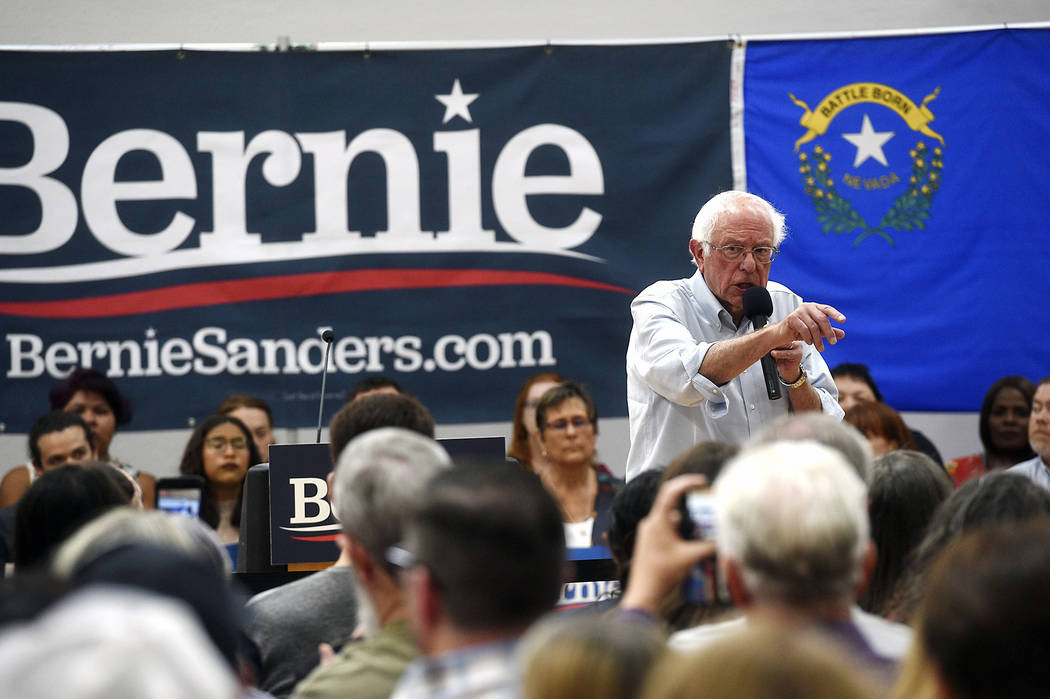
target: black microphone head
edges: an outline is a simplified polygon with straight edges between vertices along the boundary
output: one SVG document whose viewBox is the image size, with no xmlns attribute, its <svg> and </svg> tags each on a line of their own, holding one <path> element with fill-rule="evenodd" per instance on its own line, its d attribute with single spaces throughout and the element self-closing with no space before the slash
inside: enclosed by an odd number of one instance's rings
<svg viewBox="0 0 1050 699">
<path fill-rule="evenodd" d="M 750 318 L 756 316 L 763 316 L 767 318 L 772 315 L 773 309 L 772 301 L 769 293 L 766 288 L 758 286 L 753 286 L 746 289 L 743 294 L 742 303 L 744 316 Z"/>
<path fill-rule="evenodd" d="M 334 339 L 334 335 L 332 329 L 325 329 L 321 334 L 321 339 L 326 343 L 331 343 Z"/>
</svg>

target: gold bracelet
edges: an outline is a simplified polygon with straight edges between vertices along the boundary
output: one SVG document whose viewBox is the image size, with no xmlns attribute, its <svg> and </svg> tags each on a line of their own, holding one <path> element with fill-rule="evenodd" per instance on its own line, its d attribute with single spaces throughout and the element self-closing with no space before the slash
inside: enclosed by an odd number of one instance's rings
<svg viewBox="0 0 1050 699">
<path fill-rule="evenodd" d="M 783 385 L 789 389 L 794 389 L 804 385 L 807 381 L 807 376 L 801 363 L 799 364 L 799 377 L 794 382 L 790 383 L 784 380 L 784 378 L 778 373 L 778 377 L 782 385 Z"/>
</svg>

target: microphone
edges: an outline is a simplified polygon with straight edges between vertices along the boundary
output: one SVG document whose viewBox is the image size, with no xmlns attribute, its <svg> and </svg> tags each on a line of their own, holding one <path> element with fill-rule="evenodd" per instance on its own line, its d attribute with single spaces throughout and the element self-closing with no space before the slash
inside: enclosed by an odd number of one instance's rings
<svg viewBox="0 0 1050 699">
<path fill-rule="evenodd" d="M 766 287 L 753 286 L 746 289 L 743 295 L 742 302 L 744 315 L 750 319 L 756 331 L 765 326 L 773 310 L 772 301 Z M 761 360 L 761 364 L 768 397 L 771 400 L 779 400 L 782 396 L 778 372 L 775 361 L 768 352 Z"/>
<path fill-rule="evenodd" d="M 321 333 L 321 338 L 326 344 L 323 367 L 322 377 L 321 394 L 319 404 L 319 411 L 316 438 L 316 443 L 320 443 L 321 437 L 323 408 L 329 359 L 333 341 L 334 335 L 331 329 L 325 328 Z"/>
</svg>

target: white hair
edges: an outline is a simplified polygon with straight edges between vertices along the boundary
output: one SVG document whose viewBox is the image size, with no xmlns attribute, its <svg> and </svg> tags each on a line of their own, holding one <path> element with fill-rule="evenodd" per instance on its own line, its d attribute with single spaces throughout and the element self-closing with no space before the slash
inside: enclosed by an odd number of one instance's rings
<svg viewBox="0 0 1050 699">
<path fill-rule="evenodd" d="M 741 570 L 745 587 L 757 599 L 796 605 L 852 600 L 861 571 L 862 562 L 869 540 L 866 486 L 841 453 L 812 441 L 775 442 L 749 449 L 729 463 L 714 485 L 717 515 L 717 542 L 720 555 L 735 562 Z"/>
<path fill-rule="evenodd" d="M 751 441 L 752 446 L 780 441 L 794 441 L 811 440 L 840 451 L 865 483 L 870 483 L 873 464 L 873 457 L 870 444 L 866 437 L 852 425 L 839 419 L 823 413 L 812 411 L 796 414 L 790 413 L 780 416 L 763 428 Z"/>
<path fill-rule="evenodd" d="M 436 473 L 451 467 L 451 460 L 445 449 L 432 439 L 403 428 L 387 427 L 367 431 L 351 440 L 340 454 L 333 479 L 334 505 L 345 533 L 363 546 L 378 563 L 383 564 L 386 549 L 401 541 L 406 522 L 421 502 L 428 482 Z"/>
<path fill-rule="evenodd" d="M 121 546 L 131 544 L 151 544 L 183 553 L 212 567 L 218 576 L 225 580 L 231 580 L 232 564 L 229 555 L 214 530 L 200 520 L 159 510 L 140 510 L 129 507 L 115 508 L 84 525 L 60 546 L 53 559 L 52 570 L 59 578 L 68 579 L 76 569 Z"/>
<path fill-rule="evenodd" d="M 692 239 L 710 244 L 715 230 L 724 221 L 727 216 L 747 208 L 756 209 L 764 213 L 769 219 L 774 235 L 773 245 L 778 246 L 786 236 L 785 217 L 764 199 L 748 192 L 732 190 L 715 195 L 704 204 L 695 217 L 692 230 Z"/>
</svg>

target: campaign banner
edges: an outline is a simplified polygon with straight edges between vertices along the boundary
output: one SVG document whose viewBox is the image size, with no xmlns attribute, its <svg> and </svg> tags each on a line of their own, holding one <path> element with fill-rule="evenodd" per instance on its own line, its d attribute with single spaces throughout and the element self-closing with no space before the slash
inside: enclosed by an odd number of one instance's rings
<svg viewBox="0 0 1050 699">
<path fill-rule="evenodd" d="M 319 329 L 334 330 L 324 412 L 333 415 L 347 388 L 365 375 L 387 374 L 425 402 L 440 424 L 510 420 L 517 390 L 532 373 L 551 369 L 589 384 L 603 417 L 626 415 L 624 363 L 631 297 L 655 279 L 687 275 L 689 223 L 700 202 L 731 184 L 728 108 L 730 47 L 722 41 L 623 46 L 540 46 L 494 49 L 266 52 L 170 51 L 0 52 L 0 389 L 1 419 L 9 431 L 23 431 L 47 406 L 47 389 L 79 364 L 105 371 L 133 400 L 135 415 L 129 429 L 179 428 L 208 415 L 229 392 L 256 394 L 271 403 L 278 426 L 311 426 L 317 417 L 325 349 Z"/>
<path fill-rule="evenodd" d="M 789 233 L 770 275 L 807 299 L 831 304 L 847 316 L 844 339 L 824 353 L 830 366 L 846 361 L 867 363 L 887 402 L 901 411 L 976 411 L 991 382 L 1007 374 L 1022 374 L 1034 380 L 1050 373 L 1050 315 L 1044 307 L 1050 296 L 1050 239 L 1044 213 L 1050 209 L 1050 189 L 1043 169 L 1050 129 L 1050 31 L 1032 29 L 838 40 L 752 41 L 747 44 L 743 83 L 747 187 L 786 213 Z"/>
</svg>

